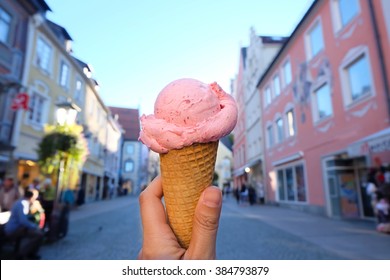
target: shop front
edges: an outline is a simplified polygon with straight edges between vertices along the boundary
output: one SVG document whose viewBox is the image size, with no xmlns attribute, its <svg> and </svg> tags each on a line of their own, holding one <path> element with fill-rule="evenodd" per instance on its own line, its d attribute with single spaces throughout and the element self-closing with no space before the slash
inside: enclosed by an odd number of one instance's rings
<svg viewBox="0 0 390 280">
<path fill-rule="evenodd" d="M 103 166 L 98 165 L 91 161 L 92 160 L 87 160 L 84 165 L 82 171 L 80 186 L 80 188 L 85 195 L 85 202 L 89 202 L 101 199 L 103 194 L 103 177 L 104 173 Z"/>
<path fill-rule="evenodd" d="M 333 217 L 348 218 L 374 219 L 374 213 L 370 202 L 371 200 L 366 190 L 369 174 L 373 170 L 382 171 L 389 167 L 390 159 L 390 127 L 363 138 L 349 145 L 346 151 L 323 159 L 323 166 L 328 205 L 328 215 Z"/>
</svg>

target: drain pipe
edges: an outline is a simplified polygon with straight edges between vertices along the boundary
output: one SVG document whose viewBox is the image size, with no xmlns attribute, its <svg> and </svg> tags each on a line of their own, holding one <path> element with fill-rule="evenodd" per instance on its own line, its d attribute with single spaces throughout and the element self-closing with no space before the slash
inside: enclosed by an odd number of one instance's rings
<svg viewBox="0 0 390 280">
<path fill-rule="evenodd" d="M 369 7 L 372 24 L 376 42 L 377 50 L 379 58 L 379 62 L 382 74 L 384 88 L 386 96 L 388 110 L 389 118 L 390 120 L 390 98 L 389 83 L 387 79 L 387 71 L 385 63 L 385 59 L 381 43 L 381 40 L 378 28 L 377 21 L 373 4 L 373 0 L 369 0 L 368 3 L 369 3 Z M 379 2 L 380 1 L 375 2 L 378 4 Z"/>
</svg>

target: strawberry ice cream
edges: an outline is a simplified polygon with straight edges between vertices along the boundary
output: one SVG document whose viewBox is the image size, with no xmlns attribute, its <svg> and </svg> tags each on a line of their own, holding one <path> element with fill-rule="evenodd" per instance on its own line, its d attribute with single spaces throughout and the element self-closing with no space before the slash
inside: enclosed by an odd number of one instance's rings
<svg viewBox="0 0 390 280">
<path fill-rule="evenodd" d="M 143 115 L 141 118 L 141 124 L 142 128 L 139 139 L 147 146 L 154 151 L 161 154 L 174 149 L 180 149 L 191 145 L 194 143 L 205 143 L 217 141 L 231 132 L 235 126 L 237 121 L 237 107 L 233 98 L 222 90 L 220 86 L 216 83 L 208 84 L 203 83 L 194 79 L 185 78 L 177 80 L 170 83 L 160 92 L 155 103 L 154 115 Z"/>
</svg>

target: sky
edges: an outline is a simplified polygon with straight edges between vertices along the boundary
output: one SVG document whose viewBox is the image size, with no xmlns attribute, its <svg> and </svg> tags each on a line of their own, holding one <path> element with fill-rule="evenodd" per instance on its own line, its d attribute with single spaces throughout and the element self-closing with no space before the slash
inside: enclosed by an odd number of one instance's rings
<svg viewBox="0 0 390 280">
<path fill-rule="evenodd" d="M 139 108 L 141 114 L 153 114 L 154 101 L 161 90 L 172 81 L 181 78 L 194 78 L 206 83 L 218 82 L 225 91 L 230 92 L 230 81 L 237 74 L 240 48 L 248 46 L 251 26 L 255 29 L 257 35 L 274 36 L 289 36 L 314 0 L 160 0 L 46 0 L 52 11 L 47 13 L 47 18 L 65 28 L 73 39 L 73 55 L 93 67 L 93 76 L 100 85 L 99 94 L 107 106 L 131 108 Z"/>
</svg>

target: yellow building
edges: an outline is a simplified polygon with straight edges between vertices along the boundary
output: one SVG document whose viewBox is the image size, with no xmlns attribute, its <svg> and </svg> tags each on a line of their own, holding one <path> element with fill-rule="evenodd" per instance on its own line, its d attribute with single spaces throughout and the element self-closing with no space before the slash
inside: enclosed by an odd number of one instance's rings
<svg viewBox="0 0 390 280">
<path fill-rule="evenodd" d="M 18 178 L 25 185 L 29 184 L 35 178 L 39 176 L 39 169 L 37 165 L 37 156 L 36 149 L 44 134 L 44 128 L 45 124 L 55 124 L 55 104 L 73 97 L 75 90 L 75 77 L 73 69 L 76 65 L 70 53 L 71 49 L 71 38 L 65 29 L 45 19 L 44 14 L 36 14 L 29 20 L 26 60 L 23 76 L 23 83 L 29 96 L 29 110 L 25 111 L 19 111 L 15 125 L 16 143 L 15 157 L 16 161 L 14 166 L 17 170 Z"/>
<path fill-rule="evenodd" d="M 222 190 L 224 186 L 230 186 L 232 183 L 232 172 L 233 164 L 232 143 L 228 136 L 220 139 L 218 147 L 216 162 L 215 167 L 215 171 L 219 178 L 212 184 L 215 184 Z"/>
<path fill-rule="evenodd" d="M 45 14 L 38 14 L 31 17 L 28 26 L 28 36 L 25 66 L 23 76 L 23 83 L 29 96 L 29 110 L 18 112 L 15 124 L 15 138 L 16 148 L 14 154 L 15 161 L 13 165 L 14 173 L 16 173 L 22 185 L 27 186 L 33 179 L 40 177 L 39 168 L 37 164 L 37 148 L 44 135 L 44 127 L 47 123 L 52 125 L 56 123 L 56 104 L 69 100 L 78 105 L 82 110 L 77 119 L 77 123 L 84 127 L 84 135 L 88 143 L 89 155 L 80 173 L 82 173 L 80 186 L 85 192 L 87 201 L 102 197 L 103 185 L 103 180 L 105 173 L 105 166 L 104 162 L 109 150 L 112 155 L 119 146 L 121 129 L 112 130 L 112 125 L 119 126 L 112 117 L 110 112 L 99 96 L 97 83 L 92 77 L 91 66 L 72 56 L 71 43 L 72 39 L 66 29 L 46 19 Z M 108 141 L 117 141 L 117 144 L 110 143 L 109 149 L 107 149 Z M 115 164 L 114 160 L 109 163 Z M 117 181 L 116 177 L 112 180 Z"/>
</svg>

